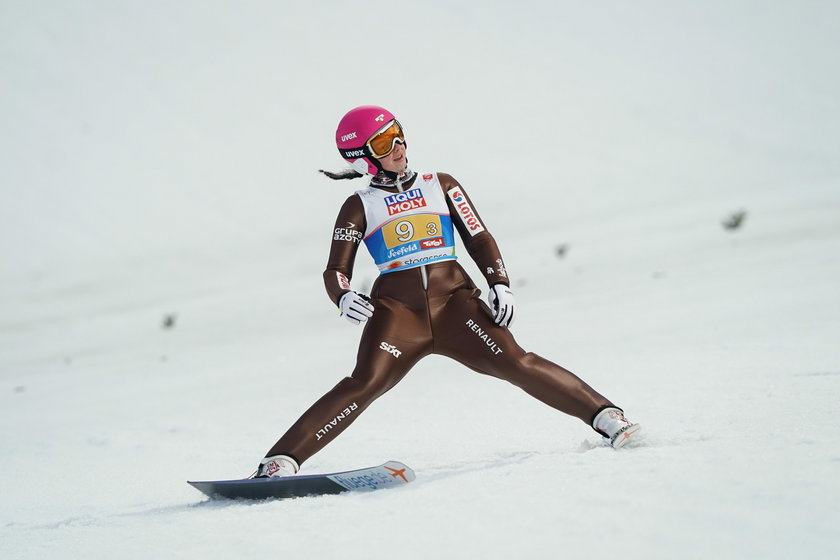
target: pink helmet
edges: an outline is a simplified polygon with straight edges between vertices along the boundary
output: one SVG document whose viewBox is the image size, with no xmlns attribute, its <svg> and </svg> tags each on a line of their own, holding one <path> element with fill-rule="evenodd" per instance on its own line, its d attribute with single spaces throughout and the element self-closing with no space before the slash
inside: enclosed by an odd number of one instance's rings
<svg viewBox="0 0 840 560">
<path fill-rule="evenodd" d="M 369 105 L 354 108 L 344 115 L 339 124 L 336 131 L 336 144 L 341 155 L 358 173 L 375 175 L 382 170 L 381 164 L 372 154 L 367 145 L 368 140 L 385 125 L 396 119 L 392 113 L 382 107 Z"/>
</svg>

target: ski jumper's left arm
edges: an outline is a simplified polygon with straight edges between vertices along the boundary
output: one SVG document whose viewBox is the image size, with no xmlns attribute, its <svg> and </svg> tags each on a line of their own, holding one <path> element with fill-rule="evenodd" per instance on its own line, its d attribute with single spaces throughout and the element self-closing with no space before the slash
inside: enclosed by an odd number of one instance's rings
<svg viewBox="0 0 840 560">
<path fill-rule="evenodd" d="M 344 294 L 351 291 L 350 283 L 357 251 L 362 241 L 366 227 L 366 219 L 363 205 L 358 195 L 352 194 L 344 203 L 336 219 L 327 265 L 323 275 L 326 290 L 331 300 L 337 305 Z"/>
<path fill-rule="evenodd" d="M 454 226 L 458 231 L 467 251 L 476 264 L 490 286 L 500 283 L 509 286 L 509 280 L 502 256 L 494 238 L 488 230 L 471 200 L 461 185 L 452 176 L 445 173 L 438 173 L 438 178 L 447 202 Z"/>
</svg>

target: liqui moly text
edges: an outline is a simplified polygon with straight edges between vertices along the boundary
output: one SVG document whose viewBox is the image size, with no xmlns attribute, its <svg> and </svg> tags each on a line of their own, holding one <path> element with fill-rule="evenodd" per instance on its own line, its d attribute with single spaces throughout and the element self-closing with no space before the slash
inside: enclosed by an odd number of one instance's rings
<svg viewBox="0 0 840 560">
<path fill-rule="evenodd" d="M 426 207 L 426 202 L 420 189 L 417 188 L 385 197 L 384 201 L 387 207 L 389 216 L 417 208 Z"/>
</svg>

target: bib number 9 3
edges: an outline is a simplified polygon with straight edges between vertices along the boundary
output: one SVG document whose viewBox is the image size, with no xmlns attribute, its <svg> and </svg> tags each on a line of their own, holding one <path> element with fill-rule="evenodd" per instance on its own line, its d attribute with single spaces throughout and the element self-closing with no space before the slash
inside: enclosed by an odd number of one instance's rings
<svg viewBox="0 0 840 560">
<path fill-rule="evenodd" d="M 383 229 L 384 238 L 388 249 L 401 244 L 437 236 L 440 235 L 441 228 L 440 217 L 435 215 L 416 215 L 389 223 Z"/>
</svg>

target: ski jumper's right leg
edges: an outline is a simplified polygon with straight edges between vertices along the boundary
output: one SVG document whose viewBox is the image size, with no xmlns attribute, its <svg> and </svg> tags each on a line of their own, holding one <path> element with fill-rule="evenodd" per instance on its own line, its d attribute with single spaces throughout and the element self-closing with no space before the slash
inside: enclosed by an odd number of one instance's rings
<svg viewBox="0 0 840 560">
<path fill-rule="evenodd" d="M 376 399 L 395 386 L 422 357 L 431 353 L 431 337 L 428 321 L 428 313 L 423 309 L 421 314 L 401 302 L 387 297 L 373 298 L 374 314 L 368 321 L 360 341 L 356 366 L 350 377 L 345 378 L 309 408 L 289 429 L 268 452 L 266 457 L 280 454 L 292 456 L 301 464 L 322 449 L 341 433 Z"/>
</svg>

